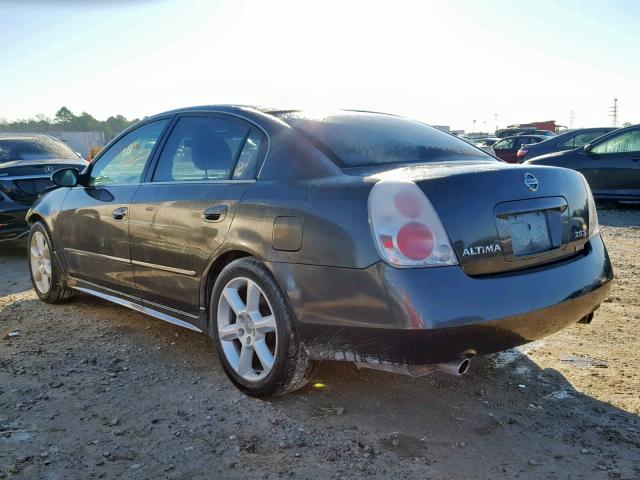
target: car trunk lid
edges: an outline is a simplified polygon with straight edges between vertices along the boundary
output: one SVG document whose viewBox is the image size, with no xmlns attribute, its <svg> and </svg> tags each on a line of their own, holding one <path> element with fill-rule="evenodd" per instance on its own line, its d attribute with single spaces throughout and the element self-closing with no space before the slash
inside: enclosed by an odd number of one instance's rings
<svg viewBox="0 0 640 480">
<path fill-rule="evenodd" d="M 462 269 L 469 275 L 488 275 L 537 266 L 579 254 L 583 250 L 588 239 L 588 200 L 584 183 L 577 172 L 561 168 L 512 165 L 496 162 L 447 162 L 449 163 L 415 165 L 360 173 L 382 179 L 404 179 L 414 181 L 428 197 L 436 210 L 449 237 Z"/>
</svg>

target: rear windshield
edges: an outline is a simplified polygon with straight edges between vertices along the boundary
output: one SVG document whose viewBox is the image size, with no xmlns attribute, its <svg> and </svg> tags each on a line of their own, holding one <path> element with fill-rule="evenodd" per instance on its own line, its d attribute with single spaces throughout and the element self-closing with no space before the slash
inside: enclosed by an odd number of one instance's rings
<svg viewBox="0 0 640 480">
<path fill-rule="evenodd" d="M 303 112 L 288 112 L 277 115 L 284 121 L 307 138 L 344 167 L 355 167 L 373 165 L 400 163 L 420 163 L 465 160 L 492 160 L 493 158 L 481 150 L 458 138 L 422 123 L 404 118 L 385 114 L 354 112 L 340 112 L 322 115 L 316 115 Z"/>
<path fill-rule="evenodd" d="M 29 138 L 0 138 L 0 163 L 4 162 L 20 160 L 62 159 L 63 160 L 78 160 L 79 158 L 71 149 L 61 142 L 45 137 L 33 137 Z"/>
</svg>

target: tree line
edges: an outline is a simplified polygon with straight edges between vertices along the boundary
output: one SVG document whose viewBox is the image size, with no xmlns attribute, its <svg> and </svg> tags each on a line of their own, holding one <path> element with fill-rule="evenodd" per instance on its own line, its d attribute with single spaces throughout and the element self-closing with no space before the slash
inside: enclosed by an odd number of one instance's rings
<svg viewBox="0 0 640 480">
<path fill-rule="evenodd" d="M 103 121 L 95 119 L 93 116 L 86 112 L 76 115 L 63 105 L 56 113 L 53 119 L 42 114 L 30 119 L 22 119 L 10 122 L 0 118 L 0 132 L 14 132 L 18 133 L 27 132 L 79 131 L 103 131 L 107 142 L 113 138 L 120 132 L 140 119 L 129 120 L 121 115 L 111 116 Z"/>
</svg>

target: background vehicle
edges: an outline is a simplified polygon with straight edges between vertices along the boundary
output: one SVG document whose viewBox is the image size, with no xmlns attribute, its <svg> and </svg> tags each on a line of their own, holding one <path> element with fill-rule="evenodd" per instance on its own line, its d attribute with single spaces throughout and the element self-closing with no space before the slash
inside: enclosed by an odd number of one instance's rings
<svg viewBox="0 0 640 480">
<path fill-rule="evenodd" d="M 539 135 L 530 135 L 517 135 L 501 139 L 501 140 L 495 143 L 492 147 L 494 154 L 499 158 L 508 163 L 518 163 L 517 158 L 517 153 L 522 146 L 525 145 L 544 141 L 548 137 Z"/>
<path fill-rule="evenodd" d="M 7 240 L 14 240 L 28 232 L 28 226 L 25 219 L 25 214 L 40 192 L 52 186 L 50 178 L 52 172 L 60 168 L 71 167 L 82 169 L 87 165 L 80 157 L 63 143 L 51 137 L 43 135 L 0 135 L 0 241 Z"/>
<path fill-rule="evenodd" d="M 556 135 L 556 133 L 549 130 L 543 130 L 534 128 L 524 127 L 520 127 L 518 128 L 510 128 L 500 129 L 496 131 L 495 136 L 499 138 L 504 138 L 517 135 L 537 135 L 549 137 L 552 137 Z"/>
<path fill-rule="evenodd" d="M 497 137 L 486 137 L 482 138 L 474 139 L 474 143 L 476 146 L 493 155 L 494 153 L 492 146 L 501 139 Z"/>
<path fill-rule="evenodd" d="M 598 138 L 592 142 L 574 150 L 562 151 L 537 157 L 524 162 L 528 165 L 551 165 L 574 169 L 582 173 L 590 185 L 595 197 L 600 200 L 629 201 L 640 201 L 640 124 L 612 131 Z"/>
<path fill-rule="evenodd" d="M 538 156 L 563 150 L 571 150 L 582 146 L 609 132 L 616 129 L 612 127 L 601 127 L 599 128 L 594 128 L 576 129 L 562 133 L 538 143 L 523 146 L 518 150 L 517 155 L 518 161 L 522 162 L 525 159 L 530 159 Z"/>
<path fill-rule="evenodd" d="M 592 314 L 608 292 L 612 271 L 597 225 L 595 208 L 583 177 L 569 170 L 508 165 L 457 138 L 432 127 L 394 115 L 347 111 L 318 114 L 224 106 L 177 110 L 150 117 L 125 132 L 104 149 L 81 175 L 74 169 L 58 170 L 52 177 L 61 188 L 48 192 L 30 210 L 29 258 L 34 289 L 41 300 L 54 303 L 67 299 L 76 289 L 213 336 L 222 366 L 234 385 L 257 397 L 299 389 L 310 377 L 317 359 L 355 361 L 374 368 L 422 374 L 436 368 L 456 374 L 464 373 L 472 356 L 503 350 L 545 336 Z"/>
</svg>

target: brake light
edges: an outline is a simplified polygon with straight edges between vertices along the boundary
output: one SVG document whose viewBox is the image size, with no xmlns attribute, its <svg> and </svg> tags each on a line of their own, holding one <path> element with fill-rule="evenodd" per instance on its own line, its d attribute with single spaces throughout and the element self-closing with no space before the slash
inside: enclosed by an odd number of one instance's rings
<svg viewBox="0 0 640 480">
<path fill-rule="evenodd" d="M 429 257 L 433 250 L 433 235 L 427 226 L 417 222 L 411 222 L 401 227 L 397 234 L 397 240 L 398 248 L 403 255 L 413 260 L 423 260 Z"/>
<path fill-rule="evenodd" d="M 448 237 L 435 210 L 428 199 L 415 183 L 408 181 L 389 181 L 383 180 L 374 185 L 369 197 L 369 217 L 374 241 L 382 260 L 392 265 L 401 267 L 458 265 L 457 260 Z"/>
<path fill-rule="evenodd" d="M 599 222 L 597 214 L 597 209 L 595 201 L 590 187 L 584 175 L 580 174 L 581 176 L 586 190 L 588 203 L 588 234 L 589 238 L 599 234 L 600 233 Z"/>
</svg>

